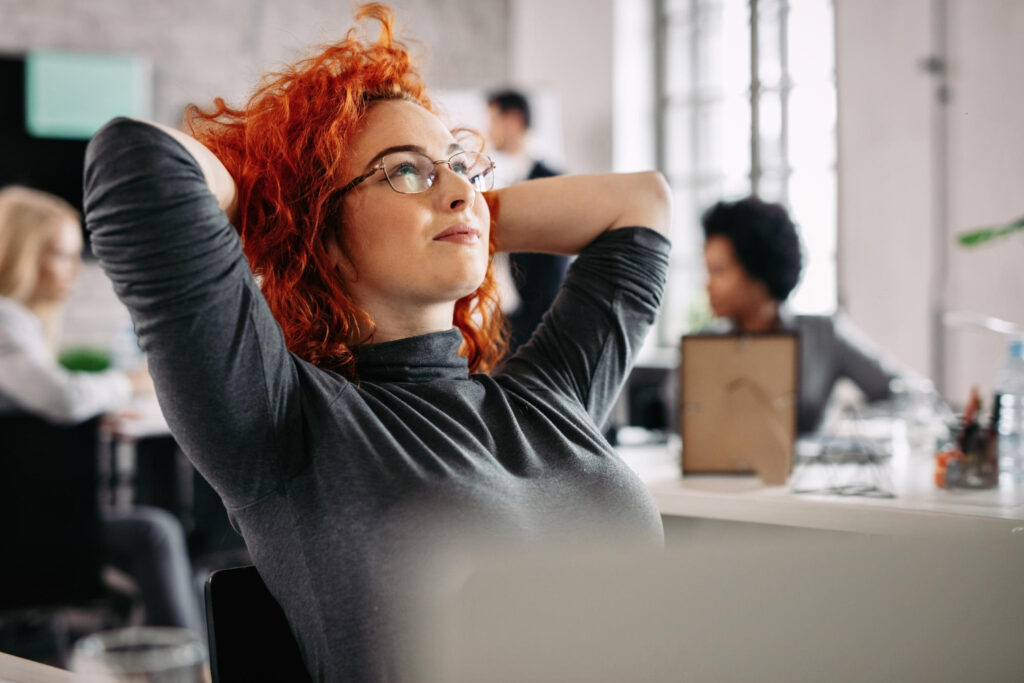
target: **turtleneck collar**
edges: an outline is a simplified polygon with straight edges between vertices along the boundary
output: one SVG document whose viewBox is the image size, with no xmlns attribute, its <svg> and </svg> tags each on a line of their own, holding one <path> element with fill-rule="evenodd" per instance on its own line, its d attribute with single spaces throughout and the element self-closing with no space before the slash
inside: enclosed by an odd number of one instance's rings
<svg viewBox="0 0 1024 683">
<path fill-rule="evenodd" d="M 454 327 L 447 330 L 374 344 L 367 344 L 353 349 L 356 365 L 357 380 L 376 382 L 423 382 L 440 379 L 464 379 L 468 377 L 468 360 L 457 353 L 463 339 L 460 329 Z"/>
</svg>

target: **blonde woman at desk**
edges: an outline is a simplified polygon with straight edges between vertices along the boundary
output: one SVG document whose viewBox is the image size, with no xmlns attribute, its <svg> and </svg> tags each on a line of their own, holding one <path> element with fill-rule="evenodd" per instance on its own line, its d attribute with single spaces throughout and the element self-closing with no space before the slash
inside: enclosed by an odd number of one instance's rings
<svg viewBox="0 0 1024 683">
<path fill-rule="evenodd" d="M 799 281 L 802 268 L 801 245 L 794 225 L 783 206 L 748 197 L 734 202 L 719 202 L 706 211 L 702 218 L 705 241 L 704 255 L 707 272 L 707 291 L 713 315 L 721 320 L 709 331 L 752 333 L 779 331 L 796 331 L 800 339 L 800 384 L 798 414 L 798 432 L 805 433 L 818 429 L 835 383 L 843 376 L 852 380 L 870 401 L 883 400 L 891 396 L 890 382 L 898 375 L 845 322 L 828 316 L 792 315 L 783 305 Z"/>
<path fill-rule="evenodd" d="M 357 14 L 380 21 L 380 38 L 367 41 L 359 31 L 266 78 L 244 107 L 190 113 L 197 139 L 137 121 L 117 119 L 94 136 L 86 156 L 86 220 L 98 256 L 134 315 L 169 425 L 187 454 L 220 494 L 270 591 L 284 609 L 313 680 L 403 680 L 396 638 L 418 592 L 401 581 L 405 572 L 425 566 L 435 546 L 475 539 L 477 530 L 517 545 L 573 540 L 597 530 L 604 541 L 621 533 L 643 552 L 660 552 L 664 539 L 659 511 L 644 485 L 603 438 L 600 427 L 657 312 L 668 264 L 669 192 L 656 172 L 544 178 L 492 191 L 493 167 L 474 137 L 460 138 L 437 116 L 408 50 L 393 38 L 393 17 L 388 8 L 372 3 Z M 556 301 L 531 339 L 499 367 L 504 345 L 492 263 L 495 250 L 579 253 Z"/>
<path fill-rule="evenodd" d="M 55 355 L 60 313 L 72 290 L 80 265 L 82 238 L 78 213 L 68 204 L 55 196 L 28 188 L 12 186 L 0 189 L 0 414 L 31 414 L 55 424 L 73 424 L 119 408 L 135 393 L 152 393 L 152 384 L 144 367 L 128 374 L 114 370 L 97 373 L 71 372 L 58 365 Z M 199 631 L 202 627 L 196 598 L 191 587 L 191 573 L 182 529 L 177 519 L 163 510 L 140 506 L 124 511 L 103 510 L 103 532 L 108 561 L 132 575 L 140 586 L 149 624 L 179 626 Z"/>
</svg>

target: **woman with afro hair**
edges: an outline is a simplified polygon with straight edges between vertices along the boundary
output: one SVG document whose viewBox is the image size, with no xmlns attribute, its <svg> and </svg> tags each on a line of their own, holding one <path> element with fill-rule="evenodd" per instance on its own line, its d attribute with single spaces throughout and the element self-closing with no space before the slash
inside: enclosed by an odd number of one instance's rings
<svg viewBox="0 0 1024 683">
<path fill-rule="evenodd" d="M 166 418 L 182 449 L 221 495 L 267 586 L 284 610 L 314 681 L 403 680 L 397 635 L 414 596 L 404 580 L 420 571 L 433 547 L 482 535 L 515 545 L 619 534 L 642 549 L 661 549 L 663 534 L 658 508 L 642 483 L 616 455 L 600 428 L 658 310 L 668 262 L 669 191 L 657 172 L 555 177 L 492 191 L 493 166 L 473 136 L 447 127 L 438 116 L 406 48 L 394 39 L 392 13 L 372 3 L 356 13 L 382 25 L 375 41 L 354 27 L 344 39 L 264 79 L 244 107 L 188 108 L 189 135 L 135 120 L 115 119 L 97 133 L 86 152 L 85 207 L 94 250 L 132 314 Z M 555 303 L 530 340 L 507 359 L 492 264 L 496 250 L 578 254 Z"/>
<path fill-rule="evenodd" d="M 800 339 L 800 384 L 798 414 L 798 431 L 804 433 L 817 430 L 834 385 L 842 377 L 850 378 L 862 391 L 870 402 L 890 397 L 890 382 L 897 375 L 885 366 L 848 324 L 826 316 L 791 315 L 783 305 L 799 281 L 802 268 L 801 245 L 794 225 L 783 206 L 749 197 L 734 202 L 719 202 L 706 211 L 702 218 L 705 240 L 704 250 L 709 301 L 714 316 L 724 322 L 716 331 L 750 333 L 785 330 L 796 331 Z"/>
</svg>

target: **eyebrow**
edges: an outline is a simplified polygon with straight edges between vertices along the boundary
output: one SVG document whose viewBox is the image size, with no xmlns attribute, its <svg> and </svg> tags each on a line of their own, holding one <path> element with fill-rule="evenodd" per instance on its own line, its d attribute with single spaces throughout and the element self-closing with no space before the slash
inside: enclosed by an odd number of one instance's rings
<svg viewBox="0 0 1024 683">
<path fill-rule="evenodd" d="M 411 144 L 406 144 L 387 147 L 376 154 L 364 167 L 364 171 L 368 171 L 372 167 L 384 156 L 391 153 L 406 151 L 411 151 L 419 153 L 429 157 L 430 156 L 422 146 Z M 447 147 L 446 154 L 449 155 L 459 151 L 464 151 L 461 145 L 454 141 Z"/>
</svg>

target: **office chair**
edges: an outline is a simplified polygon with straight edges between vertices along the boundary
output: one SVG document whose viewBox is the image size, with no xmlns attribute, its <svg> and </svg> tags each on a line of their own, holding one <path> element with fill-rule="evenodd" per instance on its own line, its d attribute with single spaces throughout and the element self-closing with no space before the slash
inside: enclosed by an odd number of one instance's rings
<svg viewBox="0 0 1024 683">
<path fill-rule="evenodd" d="M 299 683 L 312 683 L 297 644 L 282 611 L 253 565 L 215 571 L 208 577 L 205 589 L 211 674 L 214 683 L 277 683 L 284 681 Z"/>
<path fill-rule="evenodd" d="M 103 547 L 98 490 L 98 418 L 71 426 L 54 425 L 30 414 L 0 415 L 0 555 L 0 623 L 9 626 L 32 623 L 47 624 L 53 629 L 58 659 L 65 660 L 70 636 L 61 616 L 66 608 L 102 609 L 118 623 L 126 619 L 131 609 L 131 597 L 112 592 L 103 582 Z M 20 642 L 7 647 L 21 647 Z"/>
</svg>

